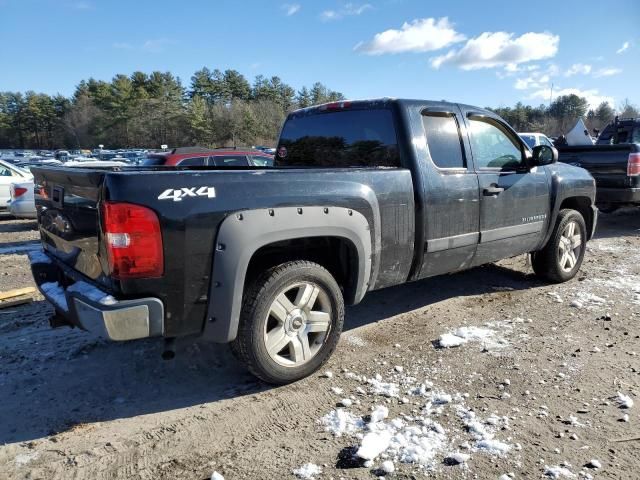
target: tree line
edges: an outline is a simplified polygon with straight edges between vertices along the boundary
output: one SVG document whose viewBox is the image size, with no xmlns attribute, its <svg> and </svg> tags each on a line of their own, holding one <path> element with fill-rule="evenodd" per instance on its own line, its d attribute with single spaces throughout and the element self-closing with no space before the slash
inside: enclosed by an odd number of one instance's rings
<svg viewBox="0 0 640 480">
<path fill-rule="evenodd" d="M 488 108 L 504 118 L 517 132 L 542 132 L 549 136 L 557 136 L 568 133 L 580 117 L 592 133 L 595 130 L 600 131 L 616 117 L 623 118 L 633 118 L 640 117 L 638 108 L 625 99 L 615 110 L 608 102 L 602 102 L 595 109 L 589 108 L 589 104 L 586 98 L 571 94 L 557 97 L 550 105 L 542 105 L 534 107 L 519 102 L 513 107 Z"/>
<path fill-rule="evenodd" d="M 197 145 L 214 147 L 243 145 L 274 144 L 286 114 L 296 108 L 345 99 L 343 95 L 318 82 L 297 91 L 276 76 L 269 78 L 259 75 L 251 83 L 237 70 L 209 70 L 206 66 L 192 75 L 189 87 L 185 87 L 179 78 L 168 72 L 118 74 L 110 82 L 92 79 L 80 81 L 71 97 L 29 92 L 0 92 L 0 148 L 52 149 L 57 148 L 94 148 L 101 143 L 108 148 L 143 147 L 156 148 L 163 144 L 171 146 Z M 590 110 L 587 99 L 574 95 L 559 96 L 549 105 L 531 106 L 518 103 L 513 107 L 492 108 L 518 131 L 543 132 L 550 136 L 565 134 L 581 116 L 590 129 L 601 129 L 618 115 L 622 117 L 639 117 L 638 109 L 626 100 L 616 110 L 606 102 Z"/>
<path fill-rule="evenodd" d="M 189 87 L 185 87 L 179 78 L 168 72 L 135 72 L 129 76 L 118 74 L 110 82 L 92 79 L 80 81 L 71 97 L 29 92 L 0 92 L 0 148 L 52 149 L 57 148 L 94 148 L 101 143 L 107 148 L 141 147 L 158 148 L 162 143 L 172 146 L 195 145 L 208 146 L 273 145 L 286 115 L 293 109 L 344 99 L 343 95 L 318 82 L 297 91 L 276 76 L 269 78 L 258 75 L 251 84 L 245 76 L 234 70 L 210 70 L 206 67 L 194 73 Z"/>
</svg>

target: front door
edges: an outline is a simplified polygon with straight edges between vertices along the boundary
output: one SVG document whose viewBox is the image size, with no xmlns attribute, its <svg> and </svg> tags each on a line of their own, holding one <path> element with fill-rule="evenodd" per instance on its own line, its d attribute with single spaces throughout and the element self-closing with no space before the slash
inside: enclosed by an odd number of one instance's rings
<svg viewBox="0 0 640 480">
<path fill-rule="evenodd" d="M 468 111 L 466 121 L 468 128 L 470 144 L 480 189 L 480 241 L 473 264 L 478 265 L 528 252 L 536 248 L 542 239 L 548 223 L 550 211 L 549 184 L 545 167 L 529 168 L 527 161 L 528 150 L 515 132 L 505 124 L 494 118 Z"/>
</svg>

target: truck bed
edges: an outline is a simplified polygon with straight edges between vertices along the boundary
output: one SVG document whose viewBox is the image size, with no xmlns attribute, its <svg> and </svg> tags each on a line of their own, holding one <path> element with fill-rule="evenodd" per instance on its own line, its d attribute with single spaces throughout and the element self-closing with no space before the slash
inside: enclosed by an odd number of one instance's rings
<svg viewBox="0 0 640 480">
<path fill-rule="evenodd" d="M 374 267 L 379 274 L 369 289 L 378 288 L 406 281 L 413 259 L 414 223 L 414 199 L 411 172 L 403 168 L 293 169 L 220 169 L 211 166 L 197 169 L 136 168 L 83 168 L 33 167 L 40 234 L 46 251 L 74 277 L 62 281 L 84 280 L 121 300 L 159 294 L 166 311 L 165 336 L 182 335 L 201 332 L 206 317 L 214 249 L 218 228 L 223 220 L 236 212 L 272 207 L 333 205 L 356 209 L 364 215 L 372 229 Z M 159 278 L 116 280 L 110 274 L 104 244 L 100 207 L 104 201 L 121 201 L 148 207 L 158 215 L 162 234 L 164 254 L 164 274 Z M 212 187 L 215 197 L 207 194 Z"/>
</svg>

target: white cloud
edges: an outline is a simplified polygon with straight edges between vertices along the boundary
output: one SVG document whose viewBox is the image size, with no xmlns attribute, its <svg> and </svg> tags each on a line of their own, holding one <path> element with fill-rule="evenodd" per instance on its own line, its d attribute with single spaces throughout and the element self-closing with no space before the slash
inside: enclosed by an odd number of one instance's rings
<svg viewBox="0 0 640 480">
<path fill-rule="evenodd" d="M 565 76 L 568 77 L 578 74 L 586 75 L 590 73 L 592 70 L 592 66 L 587 64 L 586 64 L 576 63 L 578 64 L 574 64 L 565 72 Z"/>
<path fill-rule="evenodd" d="M 142 45 L 141 49 L 148 52 L 158 53 L 163 51 L 165 46 L 173 42 L 165 38 L 161 38 L 157 39 L 152 39 L 145 41 Z"/>
<path fill-rule="evenodd" d="M 94 8 L 93 4 L 86 1 L 76 1 L 71 5 L 73 9 L 82 10 L 90 10 Z"/>
<path fill-rule="evenodd" d="M 301 7 L 301 5 L 297 4 L 284 4 L 280 7 L 285 11 L 286 16 L 290 16 L 294 15 L 300 11 Z"/>
<path fill-rule="evenodd" d="M 621 54 L 630 48 L 630 42 L 627 41 L 623 43 L 623 44 L 616 52 L 617 54 Z"/>
<path fill-rule="evenodd" d="M 432 59 L 431 64 L 435 68 L 448 64 L 455 65 L 464 70 L 470 70 L 512 65 L 554 57 L 558 50 L 559 36 L 546 32 L 542 33 L 529 32 L 517 37 L 512 33 L 502 32 L 485 32 L 475 38 L 469 39 L 463 47 L 457 50 L 451 50 L 446 54 Z"/>
<path fill-rule="evenodd" d="M 531 99 L 541 99 L 545 101 L 549 100 L 552 93 L 553 95 L 554 100 L 561 96 L 574 94 L 586 98 L 590 108 L 595 109 L 601 102 L 607 102 L 611 105 L 613 105 L 614 101 L 613 97 L 603 95 L 596 89 L 581 90 L 576 88 L 566 88 L 562 89 L 556 88 L 551 92 L 550 88 L 544 88 L 546 89 L 541 89 L 534 92 L 528 97 Z"/>
<path fill-rule="evenodd" d="M 599 78 L 604 77 L 616 75 L 622 73 L 622 70 L 618 68 L 610 67 L 608 68 L 602 68 L 594 72 L 593 75 L 595 78 Z"/>
<path fill-rule="evenodd" d="M 325 21 L 336 20 L 340 19 L 347 16 L 357 16 L 373 8 L 372 4 L 364 3 L 365 4 L 346 3 L 342 9 L 336 10 L 327 10 L 323 11 L 320 15 L 321 19 Z"/>
<path fill-rule="evenodd" d="M 405 22 L 400 29 L 390 29 L 376 34 L 371 41 L 358 43 L 354 49 L 369 55 L 393 54 L 405 52 L 424 52 L 438 50 L 465 39 L 464 35 L 457 32 L 446 16 L 437 20 L 433 18 L 416 19 L 411 22 Z"/>
<path fill-rule="evenodd" d="M 519 90 L 525 90 L 537 88 L 544 88 L 548 84 L 550 80 L 550 76 L 547 74 L 541 74 L 538 72 L 534 72 L 534 74 L 529 77 L 517 79 L 514 87 Z"/>
<path fill-rule="evenodd" d="M 159 38 L 157 39 L 151 39 L 147 40 L 140 45 L 135 45 L 130 43 L 122 42 L 117 42 L 112 44 L 112 47 L 116 49 L 127 50 L 137 50 L 154 53 L 159 53 L 164 51 L 164 47 L 175 42 L 165 38 Z"/>
</svg>

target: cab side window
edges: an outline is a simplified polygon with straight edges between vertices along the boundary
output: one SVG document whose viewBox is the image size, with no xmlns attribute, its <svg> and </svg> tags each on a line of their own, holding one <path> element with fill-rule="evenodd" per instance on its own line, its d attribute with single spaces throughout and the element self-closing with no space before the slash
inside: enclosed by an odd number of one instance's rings
<svg viewBox="0 0 640 480">
<path fill-rule="evenodd" d="M 217 166 L 242 167 L 249 166 L 248 160 L 246 155 L 218 155 L 216 156 L 212 156 L 211 159 L 215 164 Z"/>
<path fill-rule="evenodd" d="M 426 113 L 422 115 L 429 152 L 432 160 L 437 167 L 443 169 L 462 169 L 466 168 L 466 163 L 463 151 L 463 147 L 457 122 L 455 116 L 447 113 Z"/>
<path fill-rule="evenodd" d="M 510 132 L 497 122 L 489 119 L 471 117 L 469 122 L 470 130 L 470 141 L 475 163 L 478 169 L 516 170 L 525 166 L 525 162 L 521 144 L 516 140 Z"/>
<path fill-rule="evenodd" d="M 189 158 L 182 160 L 178 165 L 182 167 L 187 166 L 205 166 L 206 164 L 207 157 L 192 157 L 194 158 Z"/>
</svg>

